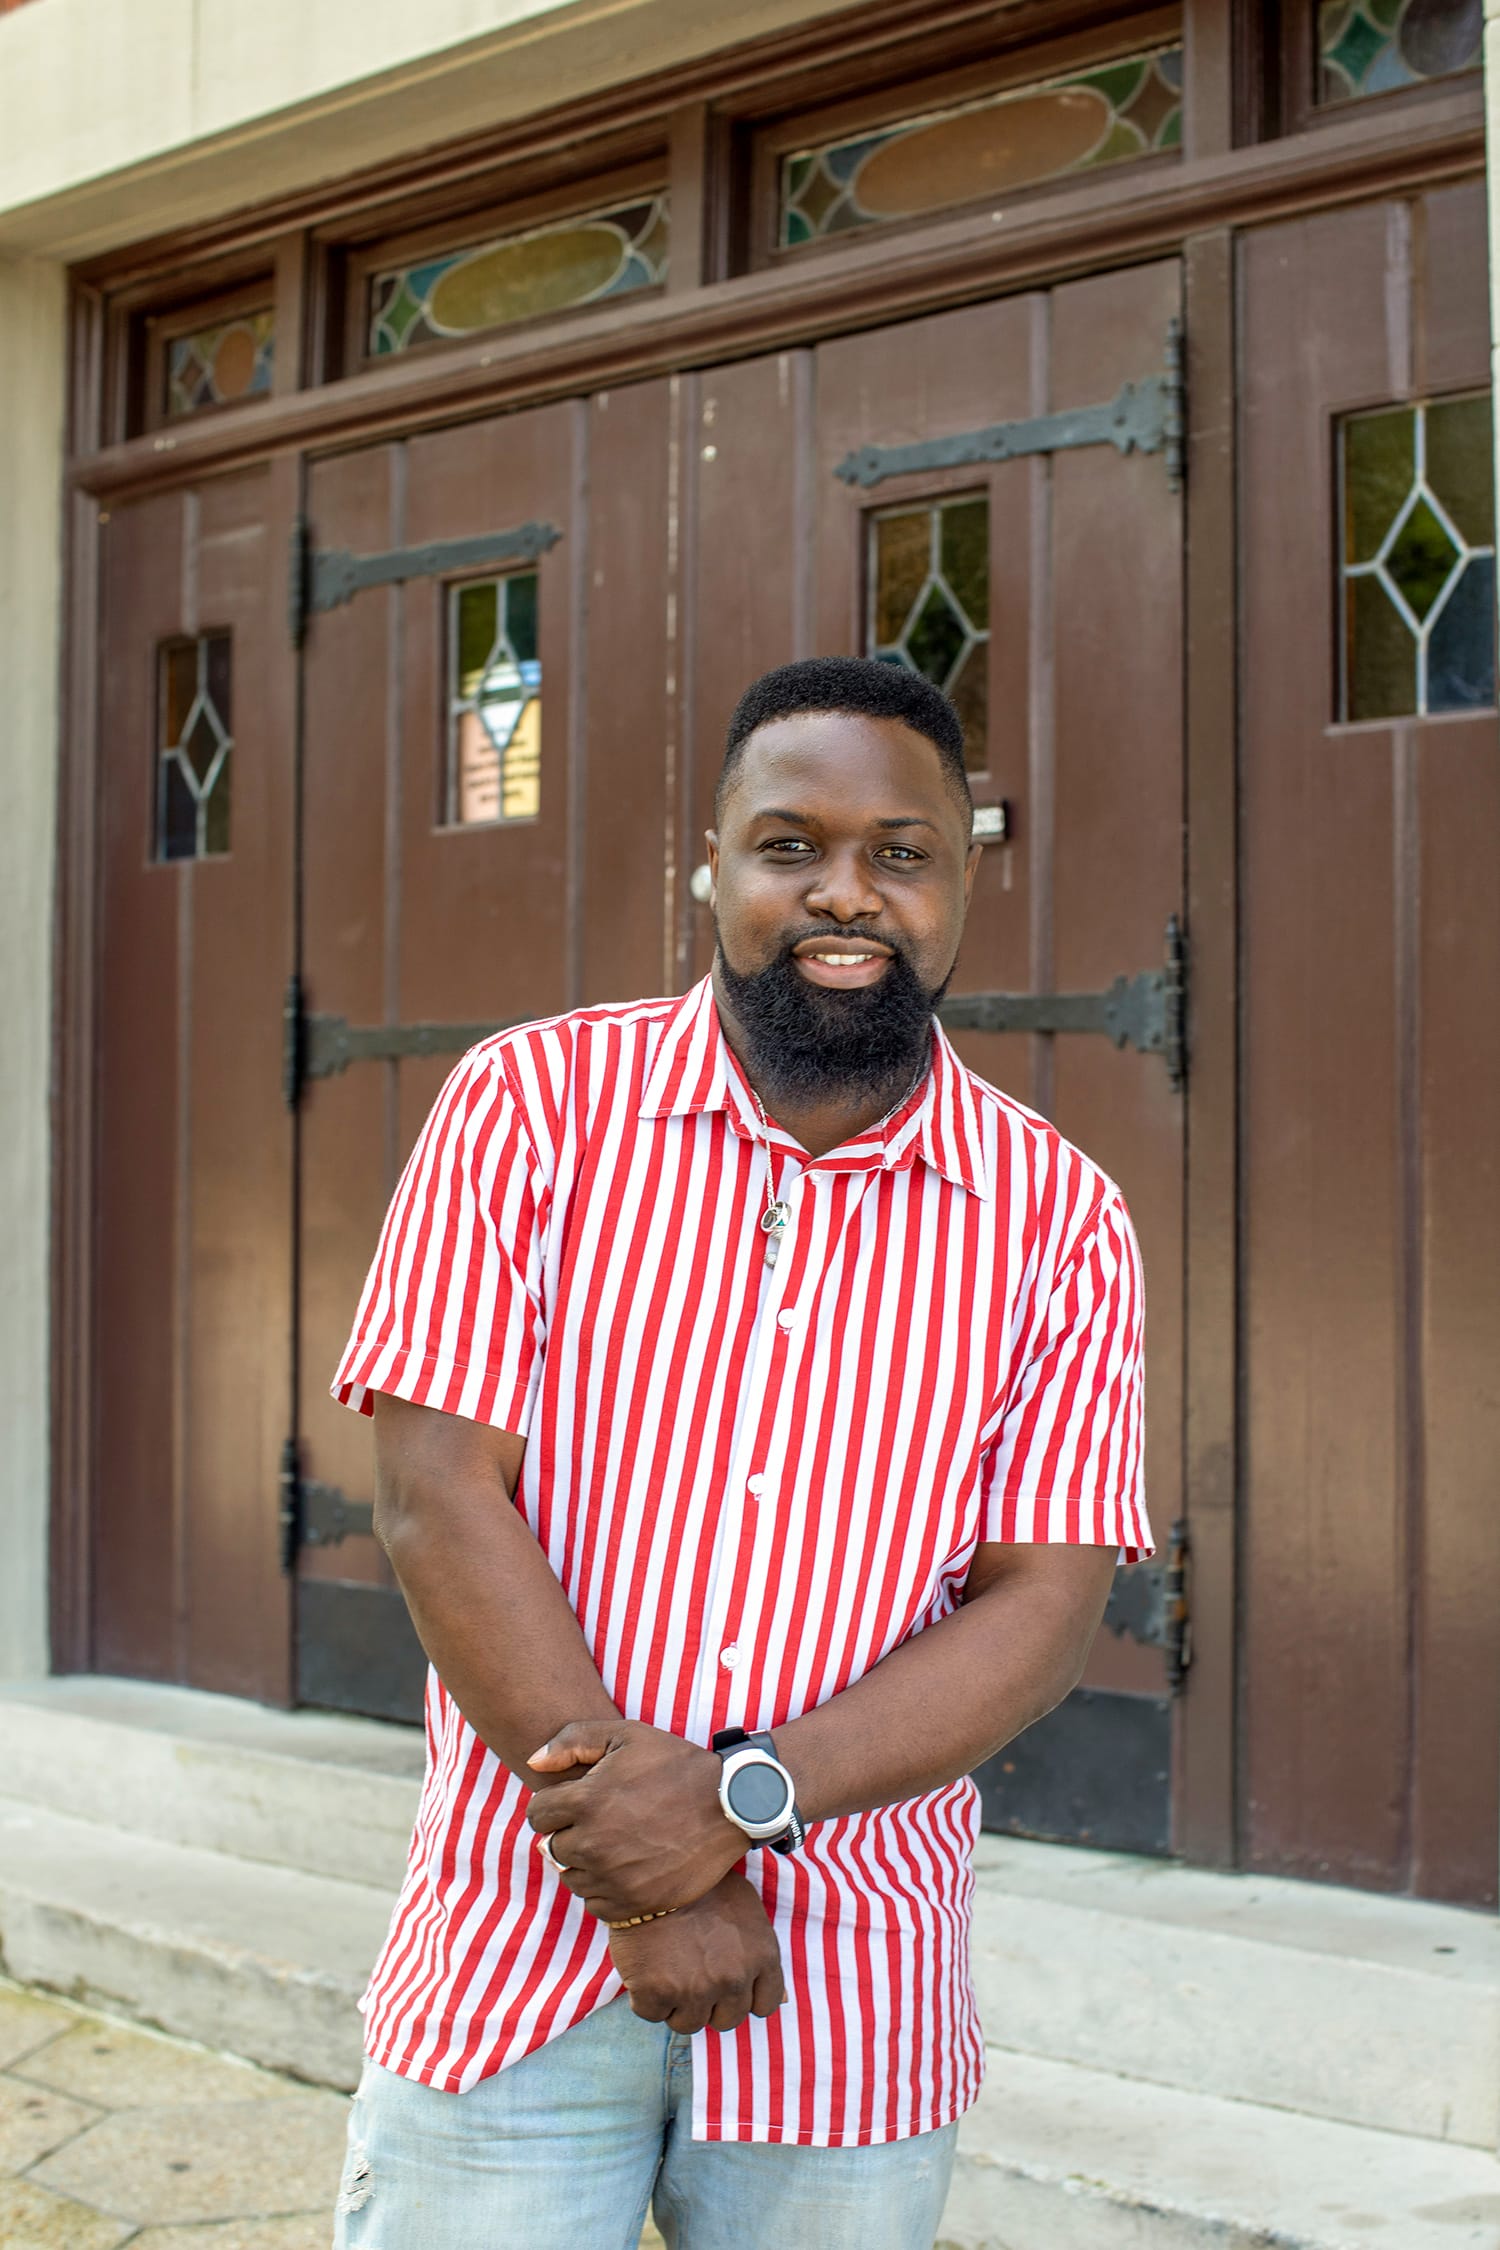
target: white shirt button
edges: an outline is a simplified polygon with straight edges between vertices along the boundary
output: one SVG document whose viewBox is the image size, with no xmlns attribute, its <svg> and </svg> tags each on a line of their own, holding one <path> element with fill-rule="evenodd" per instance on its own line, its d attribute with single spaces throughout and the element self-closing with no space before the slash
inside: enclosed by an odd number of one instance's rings
<svg viewBox="0 0 1500 2250">
<path fill-rule="evenodd" d="M 797 1320 L 797 1314 L 792 1309 L 787 1309 L 780 1312 L 777 1317 L 778 1324 L 784 1331 L 788 1331 L 795 1327 Z"/>
<path fill-rule="evenodd" d="M 766 1477 L 761 1474 L 751 1475 L 747 1482 L 747 1491 L 758 1499 L 766 1488 Z"/>
<path fill-rule="evenodd" d="M 719 1660 L 723 1668 L 732 1671 L 739 1665 L 741 1653 L 736 1645 L 730 1645 L 721 1651 Z"/>
</svg>

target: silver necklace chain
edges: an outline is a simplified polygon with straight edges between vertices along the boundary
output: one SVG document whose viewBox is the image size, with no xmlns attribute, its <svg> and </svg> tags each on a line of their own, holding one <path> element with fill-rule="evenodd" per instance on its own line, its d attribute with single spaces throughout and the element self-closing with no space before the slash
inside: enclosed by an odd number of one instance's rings
<svg viewBox="0 0 1500 2250">
<path fill-rule="evenodd" d="M 786 1201 L 777 1199 L 774 1193 L 774 1156 L 771 1143 L 769 1119 L 758 1092 L 752 1087 L 751 1092 L 760 1121 L 767 1160 L 766 1207 L 759 1221 L 760 1230 L 766 1235 L 765 1263 L 773 1267 L 778 1257 L 782 1237 L 791 1217 L 791 1207 Z M 857 1137 L 881 1130 L 909 1100 L 927 1073 L 930 1063 L 925 1060 L 914 1078 L 885 1114 Z"/>
</svg>

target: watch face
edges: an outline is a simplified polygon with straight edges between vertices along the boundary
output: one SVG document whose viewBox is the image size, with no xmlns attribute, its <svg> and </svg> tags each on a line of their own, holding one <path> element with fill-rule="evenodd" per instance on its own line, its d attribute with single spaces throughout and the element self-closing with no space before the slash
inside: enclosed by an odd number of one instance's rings
<svg viewBox="0 0 1500 2250">
<path fill-rule="evenodd" d="M 755 1761 L 739 1767 L 730 1778 L 727 1791 L 729 1803 L 737 1819 L 757 1827 L 785 1819 L 790 1813 L 790 1792 L 784 1775 L 773 1766 Z"/>
</svg>

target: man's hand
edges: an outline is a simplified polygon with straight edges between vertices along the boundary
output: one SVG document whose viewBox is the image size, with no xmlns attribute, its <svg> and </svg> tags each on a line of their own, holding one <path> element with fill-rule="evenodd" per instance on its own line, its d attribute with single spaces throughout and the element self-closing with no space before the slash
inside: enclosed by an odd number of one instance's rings
<svg viewBox="0 0 1500 2250">
<path fill-rule="evenodd" d="M 610 1951 L 636 2014 L 646 2020 L 666 2023 L 673 2032 L 689 2034 L 708 2026 L 720 2031 L 733 2030 L 751 2014 L 769 2016 L 781 2005 L 785 1990 L 779 1949 L 773 1928 L 751 1883 L 738 1871 L 722 1878 L 710 1894 L 681 1911 L 635 1928 L 610 1932 Z"/>
<path fill-rule="evenodd" d="M 564 1884 L 596 1915 L 611 1923 L 704 1899 L 743 1858 L 749 1847 L 744 1833 L 724 1815 L 717 1795 L 722 1764 L 713 1752 L 641 1722 L 580 1721 L 564 1727 L 527 1761 L 537 1775 L 574 1774 L 533 1795 L 527 1817 L 538 1836 L 549 1837 Z"/>
</svg>

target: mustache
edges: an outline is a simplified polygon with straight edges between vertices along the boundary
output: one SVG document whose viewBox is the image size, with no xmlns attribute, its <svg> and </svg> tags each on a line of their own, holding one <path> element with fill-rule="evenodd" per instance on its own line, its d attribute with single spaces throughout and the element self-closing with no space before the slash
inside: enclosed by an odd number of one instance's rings
<svg viewBox="0 0 1500 2250">
<path fill-rule="evenodd" d="M 811 941 L 831 942 L 844 939 L 880 945 L 901 961 L 908 961 L 909 957 L 904 946 L 898 937 L 874 927 L 857 925 L 833 925 L 825 922 L 792 932 L 785 938 L 778 960 L 789 961 L 798 945 Z"/>
</svg>

